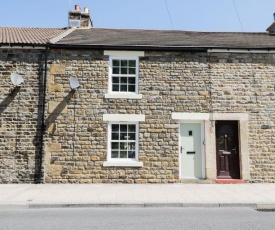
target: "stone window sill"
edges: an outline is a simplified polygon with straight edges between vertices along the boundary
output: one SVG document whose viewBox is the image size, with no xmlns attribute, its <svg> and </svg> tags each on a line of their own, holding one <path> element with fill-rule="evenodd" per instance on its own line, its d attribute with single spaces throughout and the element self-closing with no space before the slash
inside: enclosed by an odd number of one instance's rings
<svg viewBox="0 0 275 230">
<path fill-rule="evenodd" d="M 106 95 L 105 93 L 105 98 L 109 98 L 113 99 L 111 98 L 124 99 L 142 99 L 142 95 L 141 94 L 129 93 L 107 93 Z"/>
<path fill-rule="evenodd" d="M 103 162 L 103 167 L 143 167 L 143 162 L 133 161 L 107 161 Z"/>
</svg>

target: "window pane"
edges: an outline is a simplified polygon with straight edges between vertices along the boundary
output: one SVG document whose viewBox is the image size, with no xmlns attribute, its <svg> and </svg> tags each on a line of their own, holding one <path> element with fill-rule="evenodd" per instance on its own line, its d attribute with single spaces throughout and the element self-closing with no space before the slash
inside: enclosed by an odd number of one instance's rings
<svg viewBox="0 0 275 230">
<path fill-rule="evenodd" d="M 136 125 L 128 125 L 128 132 L 135 132 L 136 130 Z"/>
<path fill-rule="evenodd" d="M 112 80 L 113 78 L 113 83 L 119 83 L 119 77 L 113 77 Z"/>
<path fill-rule="evenodd" d="M 121 74 L 127 74 L 127 68 L 121 68 Z"/>
<path fill-rule="evenodd" d="M 115 67 L 113 69 L 113 74 L 119 74 L 119 68 Z"/>
<path fill-rule="evenodd" d="M 119 85 L 117 84 L 113 84 L 112 89 L 112 91 L 119 91 Z"/>
<path fill-rule="evenodd" d="M 123 67 L 127 67 L 127 62 L 129 61 L 125 60 L 121 60 L 121 66 Z"/>
<path fill-rule="evenodd" d="M 119 130 L 119 124 L 112 124 L 112 132 L 118 132 Z"/>
<path fill-rule="evenodd" d="M 115 142 L 112 142 L 111 144 L 111 148 L 112 150 L 119 149 L 119 143 Z"/>
<path fill-rule="evenodd" d="M 121 77 L 121 83 L 127 84 L 127 77 Z"/>
<path fill-rule="evenodd" d="M 120 151 L 120 158 L 127 158 L 127 151 Z"/>
<path fill-rule="evenodd" d="M 129 151 L 128 152 L 128 158 L 135 158 L 135 151 L 133 150 Z"/>
<path fill-rule="evenodd" d="M 133 133 L 129 133 L 128 137 L 129 135 L 129 140 L 135 140 L 135 135 L 137 134 Z"/>
<path fill-rule="evenodd" d="M 136 61 L 134 60 L 129 60 L 129 67 L 136 67 Z"/>
<path fill-rule="evenodd" d="M 119 66 L 119 60 L 113 60 L 113 64 L 111 65 L 115 66 Z"/>
<path fill-rule="evenodd" d="M 129 74 L 136 74 L 136 69 L 134 68 L 129 68 Z"/>
<path fill-rule="evenodd" d="M 126 92 L 127 92 L 127 85 L 121 85 L 121 90 L 119 91 Z"/>
<path fill-rule="evenodd" d="M 112 140 L 119 140 L 119 134 L 117 133 L 112 133 Z"/>
<path fill-rule="evenodd" d="M 130 150 L 128 152 L 128 158 L 135 158 L 135 143 L 130 143 Z"/>
<path fill-rule="evenodd" d="M 129 125 L 124 124 L 126 125 L 121 124 L 123 125 L 120 125 L 120 131 L 123 132 L 127 132 L 127 126 Z"/>
<path fill-rule="evenodd" d="M 111 156 L 111 158 L 118 158 L 119 156 L 119 152 L 117 151 L 112 151 Z"/>
<path fill-rule="evenodd" d="M 129 77 L 128 79 L 128 83 L 131 84 L 135 84 L 135 79 L 137 78 L 133 77 Z"/>
<path fill-rule="evenodd" d="M 120 142 L 120 150 L 128 150 L 129 146 L 128 147 L 128 142 Z"/>
<path fill-rule="evenodd" d="M 129 85 L 128 87 L 128 91 L 131 92 L 135 92 L 135 85 Z"/>
<path fill-rule="evenodd" d="M 120 133 L 120 140 L 128 140 L 129 138 L 127 134 L 128 133 Z"/>
</svg>

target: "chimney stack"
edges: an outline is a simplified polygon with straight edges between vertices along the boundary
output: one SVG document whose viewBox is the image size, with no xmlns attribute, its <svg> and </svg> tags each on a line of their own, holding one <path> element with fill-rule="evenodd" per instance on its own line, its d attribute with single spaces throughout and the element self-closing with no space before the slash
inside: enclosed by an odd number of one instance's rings
<svg viewBox="0 0 275 230">
<path fill-rule="evenodd" d="M 75 5 L 75 9 L 71 11 L 69 11 L 68 18 L 68 27 L 70 28 L 74 27 L 79 28 L 86 28 L 88 29 L 93 27 L 93 23 L 90 17 L 89 10 L 87 7 L 84 7 L 84 12 L 81 12 L 81 9 L 79 5 Z"/>
</svg>

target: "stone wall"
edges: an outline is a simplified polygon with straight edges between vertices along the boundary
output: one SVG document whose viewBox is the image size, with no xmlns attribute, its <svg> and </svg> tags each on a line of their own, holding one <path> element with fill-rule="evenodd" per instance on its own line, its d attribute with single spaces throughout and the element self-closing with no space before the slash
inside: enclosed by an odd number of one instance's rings
<svg viewBox="0 0 275 230">
<path fill-rule="evenodd" d="M 0 183 L 32 183 L 36 182 L 39 171 L 39 166 L 40 132 L 42 94 L 43 64 L 44 57 L 39 50 L 5 49 L 0 49 L 0 133 Z M 10 76 L 12 72 L 22 75 L 25 81 L 22 87 L 16 87 L 11 83 Z"/>
<path fill-rule="evenodd" d="M 251 176 L 250 182 L 275 182 L 275 139 L 274 135 L 275 107 L 275 71 L 273 54 L 194 53 L 182 52 L 145 52 L 145 57 L 140 58 L 139 71 L 139 93 L 143 95 L 143 99 L 107 99 L 103 96 L 108 90 L 108 56 L 103 56 L 103 51 L 95 50 L 73 50 L 51 49 L 49 57 L 46 112 L 45 117 L 46 128 L 43 169 L 45 183 L 172 183 L 179 182 L 178 136 L 179 130 L 178 122 L 171 119 L 172 112 L 217 113 L 247 113 L 249 117 L 249 160 Z M 40 50 L 0 49 L 0 183 L 32 183 L 37 182 L 39 170 L 40 143 L 42 106 L 44 55 Z M 139 123 L 139 159 L 145 165 L 141 168 L 121 167 L 103 167 L 103 162 L 107 160 L 107 122 L 103 120 L 103 114 L 144 114 L 146 121 Z M 19 88 L 14 87 L 9 78 L 12 71 L 22 75 L 25 80 L 24 85 Z M 74 93 L 69 87 L 69 75 L 77 77 L 82 87 Z"/>
<path fill-rule="evenodd" d="M 108 90 L 108 57 L 103 55 L 103 51 L 91 50 L 51 50 L 50 59 L 50 67 L 47 96 L 47 110 L 46 119 L 47 131 L 45 145 L 45 183 L 173 183 L 179 181 L 178 137 L 179 127 L 178 123 L 171 119 L 171 112 L 222 113 L 249 113 L 249 146 L 251 178 L 251 182 L 275 182 L 275 157 L 274 153 L 275 145 L 274 129 L 275 113 L 274 91 L 275 81 L 274 55 L 270 54 L 191 53 L 185 52 L 145 52 L 145 57 L 140 58 L 139 71 L 139 93 L 143 95 L 141 100 L 128 99 L 107 99 L 103 97 Z M 142 114 L 146 116 L 146 122 L 140 122 L 139 143 L 139 160 L 145 164 L 142 168 L 118 167 L 102 167 L 103 163 L 107 158 L 107 122 L 103 120 L 103 114 Z M 75 92 L 71 91 L 69 84 L 69 75 L 77 77 L 82 87 Z"/>
</svg>

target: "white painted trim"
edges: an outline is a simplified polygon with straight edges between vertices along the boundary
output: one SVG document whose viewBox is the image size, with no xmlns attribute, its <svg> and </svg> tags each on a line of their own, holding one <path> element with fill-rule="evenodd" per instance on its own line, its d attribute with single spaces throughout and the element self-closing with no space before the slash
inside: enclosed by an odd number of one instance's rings
<svg viewBox="0 0 275 230">
<path fill-rule="evenodd" d="M 209 113 L 185 113 L 176 112 L 172 113 L 172 119 L 181 120 L 190 120 L 188 121 L 197 120 L 209 120 L 210 118 L 210 117 Z"/>
<path fill-rule="evenodd" d="M 108 148 L 107 161 L 110 162 L 138 162 L 139 144 L 139 123 L 137 122 L 109 122 L 108 127 Z M 111 158 L 111 125 L 114 124 L 135 124 L 136 126 L 135 140 L 136 146 L 136 150 L 135 148 L 136 153 L 135 158 L 128 159 L 122 158 L 114 159 L 116 158 Z"/>
<path fill-rule="evenodd" d="M 139 60 L 138 56 L 110 56 L 109 58 L 109 62 L 108 85 L 108 93 L 124 93 L 124 92 L 120 92 L 112 91 L 112 67 L 113 69 L 112 63 L 113 59 L 117 59 L 119 60 L 123 59 L 130 60 L 135 60 L 136 62 L 136 71 L 135 75 L 127 75 L 124 77 L 131 77 L 129 76 L 135 77 L 136 81 L 135 88 L 135 92 L 125 92 L 127 93 L 133 93 L 138 94 L 139 90 Z M 119 75 L 117 76 L 123 77 L 123 75 Z"/>
<path fill-rule="evenodd" d="M 105 98 L 109 98 L 113 99 L 111 98 L 116 99 L 114 98 L 123 99 L 142 99 L 142 94 L 131 93 L 125 92 L 127 93 L 120 92 L 122 93 L 111 93 L 113 92 L 105 94 Z"/>
<path fill-rule="evenodd" d="M 144 122 L 145 120 L 145 115 L 137 114 L 104 114 L 103 117 L 103 121 L 107 121 L 122 122 Z"/>
<path fill-rule="evenodd" d="M 207 52 L 210 53 L 273 53 L 271 54 L 275 53 L 275 50 L 264 50 L 242 49 L 208 49 Z"/>
<path fill-rule="evenodd" d="M 133 161 L 107 161 L 103 162 L 103 167 L 143 167 L 143 162 Z"/>
<path fill-rule="evenodd" d="M 104 55 L 108 56 L 117 57 L 124 57 L 122 58 L 128 57 L 132 57 L 130 58 L 137 57 L 144 57 L 145 53 L 144 51 L 125 51 L 109 50 L 104 50 Z"/>
<path fill-rule="evenodd" d="M 107 158 L 107 162 L 106 160 L 103 164 L 104 167 L 118 166 L 116 167 L 141 167 L 143 166 L 143 162 L 139 162 L 138 160 L 139 150 L 139 123 L 137 122 L 109 122 L 108 127 L 108 131 Z M 136 151 L 135 159 L 131 158 L 132 159 L 117 159 L 111 158 L 111 125 L 114 124 L 135 124 L 136 126 L 136 133 L 135 137 L 136 139 L 135 144 L 136 142 L 136 147 L 135 151 Z"/>
</svg>

